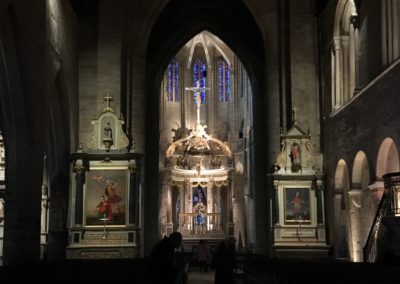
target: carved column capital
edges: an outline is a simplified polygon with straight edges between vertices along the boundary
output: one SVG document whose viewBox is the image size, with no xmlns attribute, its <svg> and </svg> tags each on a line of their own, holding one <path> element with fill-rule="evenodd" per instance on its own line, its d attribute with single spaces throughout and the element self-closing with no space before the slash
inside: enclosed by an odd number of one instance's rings
<svg viewBox="0 0 400 284">
<path fill-rule="evenodd" d="M 85 166 L 77 164 L 76 163 L 73 167 L 73 172 L 77 174 L 81 174 L 85 172 L 86 170 Z"/>
</svg>

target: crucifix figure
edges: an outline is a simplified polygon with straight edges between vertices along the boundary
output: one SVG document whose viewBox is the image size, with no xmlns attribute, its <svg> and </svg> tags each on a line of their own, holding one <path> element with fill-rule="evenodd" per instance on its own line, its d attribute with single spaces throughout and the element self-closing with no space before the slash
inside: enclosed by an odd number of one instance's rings
<svg viewBox="0 0 400 284">
<path fill-rule="evenodd" d="M 201 96 L 201 91 L 205 90 L 209 90 L 209 88 L 204 87 L 200 87 L 200 82 L 198 79 L 196 82 L 196 87 L 186 87 L 185 90 L 189 91 L 193 91 L 196 96 L 196 103 L 197 121 L 197 125 L 201 124 L 200 123 L 200 114 Z"/>
<path fill-rule="evenodd" d="M 107 108 L 106 106 L 105 110 L 112 110 L 110 106 L 110 102 L 113 101 L 113 97 L 110 96 L 108 92 L 107 91 L 105 98 L 104 96 L 104 100 L 107 104 Z"/>
</svg>

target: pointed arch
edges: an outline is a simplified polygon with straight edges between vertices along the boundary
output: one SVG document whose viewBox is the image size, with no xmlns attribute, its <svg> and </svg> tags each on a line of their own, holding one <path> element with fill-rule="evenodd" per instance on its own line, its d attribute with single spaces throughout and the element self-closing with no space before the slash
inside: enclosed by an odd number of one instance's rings
<svg viewBox="0 0 400 284">
<path fill-rule="evenodd" d="M 146 141 L 157 141 L 159 136 L 159 101 L 160 87 L 163 73 L 172 57 L 180 50 L 183 45 L 196 35 L 205 30 L 210 32 L 226 43 L 238 57 L 248 73 L 254 97 L 253 103 L 254 125 L 253 139 L 254 158 L 252 162 L 257 165 L 254 181 L 254 188 L 264 188 L 264 174 L 266 170 L 264 127 L 265 120 L 263 110 L 265 106 L 263 99 L 264 66 L 265 62 L 264 47 L 264 40 L 256 22 L 244 3 L 238 0 L 226 1 L 222 0 L 216 5 L 215 1 L 194 1 L 189 3 L 184 0 L 176 0 L 168 3 L 160 14 L 154 25 L 149 37 L 146 56 L 147 69 L 146 80 L 146 91 L 147 95 L 146 108 Z M 146 215 L 146 210 L 151 211 L 158 197 L 157 189 L 159 176 L 158 171 L 159 160 L 158 151 L 158 143 L 146 143 L 145 184 L 150 190 L 146 191 L 145 202 L 145 215 L 152 216 L 150 212 Z M 157 240 L 158 233 L 157 218 L 146 220 L 144 231 L 145 238 L 149 241 L 144 244 L 145 255 L 149 252 L 151 247 Z M 256 247 L 262 250 L 267 249 L 268 235 L 262 227 L 255 225 Z M 264 201 L 267 197 L 265 191 L 259 190 L 255 195 L 256 210 L 268 210 Z M 255 222 L 263 222 L 260 217 Z"/>
</svg>

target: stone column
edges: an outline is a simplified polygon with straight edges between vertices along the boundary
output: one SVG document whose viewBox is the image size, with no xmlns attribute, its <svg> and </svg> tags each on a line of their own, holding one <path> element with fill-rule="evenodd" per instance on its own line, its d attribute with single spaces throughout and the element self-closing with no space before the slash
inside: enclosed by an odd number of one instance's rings
<svg viewBox="0 0 400 284">
<path fill-rule="evenodd" d="M 213 181 L 210 179 L 207 185 L 207 213 L 213 213 L 213 187 Z M 211 230 L 211 226 L 209 225 L 213 224 L 213 216 L 211 215 L 207 215 L 206 217 L 207 219 L 207 223 L 206 221 L 207 227 L 207 231 Z"/>
<path fill-rule="evenodd" d="M 36 144 L 40 142 L 34 139 L 29 140 L 29 134 L 27 140 L 21 140 L 18 144 L 19 148 L 14 145 L 7 148 L 7 143 L 5 149 L 13 149 L 15 146 L 17 150 L 15 155 L 6 156 L 6 163 L 8 175 L 6 181 L 5 201 L 6 205 L 5 207 L 3 255 L 3 265 L 34 264 L 40 261 L 40 232 L 41 210 L 41 193 L 42 181 L 43 159 L 43 152 L 34 147 L 44 144 Z"/>
<path fill-rule="evenodd" d="M 361 228 L 360 227 L 361 224 L 360 219 L 361 195 L 361 189 L 351 189 L 348 193 L 348 216 L 350 228 L 348 228 L 350 232 L 350 238 L 349 242 L 351 247 L 350 251 L 350 255 L 352 259 L 352 261 L 356 262 L 360 262 L 363 258 L 362 253 L 362 244 L 360 243 L 361 239 L 360 232 Z"/>
<path fill-rule="evenodd" d="M 347 36 L 342 36 L 341 38 L 342 56 L 343 60 L 342 61 L 343 66 L 342 67 L 342 76 L 341 76 L 343 83 L 343 90 L 341 98 L 342 104 L 346 103 L 349 100 L 350 96 L 349 91 L 350 93 L 350 84 L 349 80 L 350 76 L 349 53 L 349 37 Z"/>
<path fill-rule="evenodd" d="M 231 181 L 231 179 L 228 179 L 227 182 L 227 217 L 228 225 L 227 223 L 228 231 L 228 235 L 233 237 L 234 233 L 233 212 L 232 195 L 233 197 L 233 184 Z"/>
<path fill-rule="evenodd" d="M 181 233 L 184 229 L 184 219 L 185 219 L 181 214 L 185 213 L 185 190 L 184 183 L 182 186 L 182 184 L 178 186 L 179 190 L 179 197 L 180 207 L 179 226 L 179 230 Z"/>
<path fill-rule="evenodd" d="M 215 202 L 218 203 L 216 207 L 215 208 L 215 212 L 219 214 L 216 215 L 216 230 L 221 230 L 221 207 L 222 205 L 220 203 L 221 199 L 220 192 L 221 188 L 220 186 L 216 186 L 215 189 Z"/>
<path fill-rule="evenodd" d="M 334 59 L 335 57 L 334 66 L 335 78 L 335 82 L 333 82 L 335 85 L 334 102 L 334 104 L 333 109 L 336 110 L 340 108 L 342 104 L 341 97 L 342 92 L 341 77 L 342 72 L 341 71 L 341 52 L 340 39 L 336 38 L 334 40 Z"/>
<path fill-rule="evenodd" d="M 393 37 L 393 41 L 392 45 L 393 49 L 393 61 L 397 59 L 398 59 L 400 51 L 399 48 L 399 23 L 400 25 L 399 13 L 400 5 L 399 0 L 392 0 L 393 5 L 392 8 L 393 18 L 392 16 L 393 29 L 392 33 Z"/>
</svg>

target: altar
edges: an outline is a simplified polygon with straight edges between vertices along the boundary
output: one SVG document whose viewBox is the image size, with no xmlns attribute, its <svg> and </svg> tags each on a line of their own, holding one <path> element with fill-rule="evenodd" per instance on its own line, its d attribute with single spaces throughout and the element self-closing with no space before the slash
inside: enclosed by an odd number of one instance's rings
<svg viewBox="0 0 400 284">
<path fill-rule="evenodd" d="M 323 180 L 324 176 L 320 169 L 319 163 L 313 150 L 310 135 L 302 130 L 294 120 L 292 128 L 285 134 L 281 133 L 281 152 L 277 155 L 274 172 L 272 175 L 274 190 L 273 215 L 273 224 L 274 242 L 273 247 L 275 254 L 278 258 L 326 258 L 331 247 L 327 244 L 326 233 L 324 199 Z"/>
<path fill-rule="evenodd" d="M 98 117 L 92 121 L 92 132 L 88 139 L 86 147 L 80 146 L 75 153 L 71 153 L 72 167 L 72 176 L 70 192 L 69 229 L 69 242 L 67 248 L 66 257 L 70 259 L 126 258 L 141 257 L 141 231 L 140 222 L 142 198 L 140 183 L 140 174 L 142 154 L 136 153 L 133 147 L 128 150 L 129 141 L 122 127 L 124 121 L 121 116 L 117 116 L 115 112 L 110 106 L 111 97 L 106 95 L 107 106 Z"/>
<path fill-rule="evenodd" d="M 162 226 L 161 235 L 168 235 L 174 231 L 180 231 L 183 237 L 183 243 L 190 247 L 192 243 L 204 238 L 211 242 L 215 242 L 229 238 L 234 238 L 234 230 L 232 196 L 232 153 L 227 143 L 208 135 L 207 126 L 200 123 L 200 101 L 197 101 L 196 107 L 197 115 L 197 123 L 188 136 L 178 137 L 168 148 L 165 154 L 171 165 L 163 171 L 161 180 L 167 181 L 161 185 L 162 196 L 165 196 L 165 217 L 161 220 Z M 199 92 L 201 88 L 186 88 L 195 92 Z"/>
</svg>

